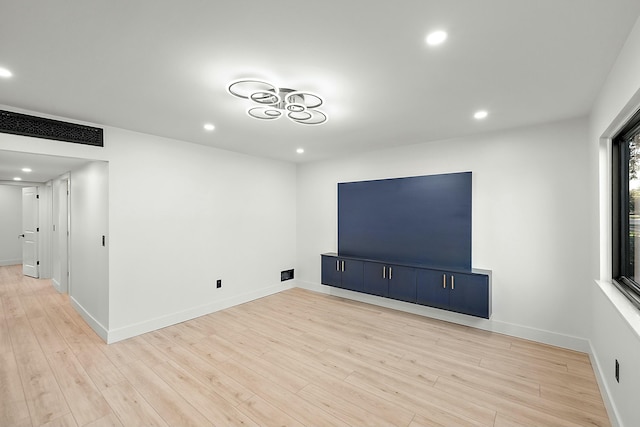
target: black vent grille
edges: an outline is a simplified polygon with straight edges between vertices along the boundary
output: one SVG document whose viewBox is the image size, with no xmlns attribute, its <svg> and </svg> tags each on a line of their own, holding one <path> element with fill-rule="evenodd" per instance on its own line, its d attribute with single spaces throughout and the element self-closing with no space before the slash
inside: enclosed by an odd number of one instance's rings
<svg viewBox="0 0 640 427">
<path fill-rule="evenodd" d="M 8 111 L 0 110 L 0 132 L 18 135 L 63 141 L 72 143 L 89 145 L 103 147 L 103 129 L 55 120 L 22 114 Z"/>
</svg>

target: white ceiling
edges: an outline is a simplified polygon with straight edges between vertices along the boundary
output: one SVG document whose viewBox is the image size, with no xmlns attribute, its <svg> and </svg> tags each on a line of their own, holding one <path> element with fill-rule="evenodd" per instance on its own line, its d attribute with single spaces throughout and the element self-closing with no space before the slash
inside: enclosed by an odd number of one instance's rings
<svg viewBox="0 0 640 427">
<path fill-rule="evenodd" d="M 90 161 L 90 160 L 74 158 L 43 155 L 0 150 L 0 184 L 7 183 L 19 185 L 26 183 L 43 183 L 51 180 L 65 173 L 79 168 Z M 28 167 L 32 172 L 25 172 L 21 170 Z M 14 177 L 19 177 L 23 181 L 14 181 Z"/>
<path fill-rule="evenodd" d="M 586 115 L 640 11 L 639 0 L 331 0 L 313 1 L 291 0 L 252 1 L 246 0 L 116 1 L 104 0 L 28 1 L 0 0 L 0 65 L 12 70 L 14 77 L 0 80 L 0 104 L 110 126 L 114 126 L 260 156 L 302 162 L 317 160 L 360 151 L 417 143 Z M 283 87 L 315 92 L 323 96 L 330 120 L 322 126 L 302 126 L 284 119 L 266 123 L 247 117 L 244 103 L 225 92 L 229 81 L 244 77 L 263 78 Z M 445 44 L 434 48 L 423 42 L 428 32 L 443 28 L 450 34 Z M 480 122 L 471 118 L 475 110 L 487 108 L 490 117 Z M 202 130 L 205 122 L 216 124 L 213 133 Z M 307 151 L 301 156 L 294 152 L 299 146 Z"/>
</svg>

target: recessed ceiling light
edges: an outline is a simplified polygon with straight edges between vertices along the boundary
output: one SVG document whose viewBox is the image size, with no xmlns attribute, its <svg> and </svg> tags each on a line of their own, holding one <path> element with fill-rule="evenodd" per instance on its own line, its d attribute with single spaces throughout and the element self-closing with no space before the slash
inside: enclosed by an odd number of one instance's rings
<svg viewBox="0 0 640 427">
<path fill-rule="evenodd" d="M 30 168 L 26 168 L 27 167 L 20 169 L 24 172 L 28 172 L 26 173 L 32 172 L 32 169 Z"/>
<path fill-rule="evenodd" d="M 215 127 L 213 124 L 209 123 L 208 123 L 204 125 L 204 129 L 208 131 L 212 131 L 216 128 Z"/>
<path fill-rule="evenodd" d="M 435 31 L 429 34 L 426 38 L 427 45 L 428 44 L 434 46 L 443 43 L 446 39 L 448 34 L 444 31 L 438 30 L 440 31 Z"/>
<path fill-rule="evenodd" d="M 16 181 L 20 181 L 23 179 L 19 177 L 14 177 L 13 180 Z"/>
<path fill-rule="evenodd" d="M 7 78 L 12 77 L 12 73 L 8 69 L 0 67 L 0 77 Z"/>
<path fill-rule="evenodd" d="M 299 148 L 295 151 L 299 154 L 300 154 L 304 153 L 304 149 L 303 148 Z"/>
<path fill-rule="evenodd" d="M 474 115 L 474 118 L 478 120 L 481 120 L 487 117 L 488 116 L 488 112 L 484 110 L 479 110 L 481 111 L 477 111 Z"/>
</svg>

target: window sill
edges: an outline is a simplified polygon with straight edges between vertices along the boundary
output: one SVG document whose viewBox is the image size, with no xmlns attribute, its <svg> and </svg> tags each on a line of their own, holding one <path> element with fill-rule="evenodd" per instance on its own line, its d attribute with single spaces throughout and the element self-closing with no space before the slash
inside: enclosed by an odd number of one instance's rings
<svg viewBox="0 0 640 427">
<path fill-rule="evenodd" d="M 606 281 L 596 280 L 596 283 L 607 298 L 608 298 L 624 320 L 628 323 L 629 327 L 633 330 L 638 338 L 640 338 L 640 312 L 620 291 L 611 281 Z"/>
</svg>

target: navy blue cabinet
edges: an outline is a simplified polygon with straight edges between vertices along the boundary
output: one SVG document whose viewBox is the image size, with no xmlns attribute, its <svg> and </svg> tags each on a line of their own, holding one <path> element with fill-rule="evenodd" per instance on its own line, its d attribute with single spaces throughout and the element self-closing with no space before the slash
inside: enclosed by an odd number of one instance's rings
<svg viewBox="0 0 640 427">
<path fill-rule="evenodd" d="M 414 303 L 416 302 L 416 270 L 415 268 L 400 266 L 389 266 L 390 271 L 389 274 L 389 287 L 388 296 L 391 298 Z"/>
<path fill-rule="evenodd" d="M 491 305 L 489 275 L 485 274 L 462 273 L 433 270 L 419 270 L 417 280 L 417 303 L 480 317 L 489 318 L 491 313 Z"/>
<path fill-rule="evenodd" d="M 443 309 L 449 309 L 450 305 L 449 300 L 449 289 L 447 286 L 447 274 L 436 270 L 419 270 L 417 277 L 417 303 Z"/>
<path fill-rule="evenodd" d="M 386 297 L 388 296 L 389 286 L 389 275 L 392 270 L 393 269 L 383 264 L 371 262 L 364 262 L 364 292 L 375 295 Z"/>
<path fill-rule="evenodd" d="M 360 292 L 364 292 L 363 281 L 363 268 L 364 262 L 352 259 L 348 259 L 327 255 L 322 255 L 322 284 L 333 286 Z"/>
<path fill-rule="evenodd" d="M 479 317 L 489 318 L 491 314 L 491 283 L 489 271 L 459 272 L 433 269 L 426 266 L 390 264 L 377 261 L 347 257 L 339 257 L 334 254 L 322 254 L 322 283 L 331 286 L 433 307 Z"/>
<path fill-rule="evenodd" d="M 322 255 L 321 274 L 321 283 L 326 285 L 340 287 L 342 281 L 341 277 L 342 273 L 341 271 L 339 259 L 335 257 L 328 256 Z"/>
<path fill-rule="evenodd" d="M 375 295 L 392 298 L 409 302 L 416 302 L 416 269 L 414 268 L 390 264 L 385 264 L 374 262 L 364 262 L 364 292 Z"/>
<path fill-rule="evenodd" d="M 454 311 L 480 317 L 489 318 L 491 310 L 491 303 L 489 283 L 488 275 L 455 273 L 449 275 L 451 287 L 450 294 L 450 309 Z"/>
</svg>

